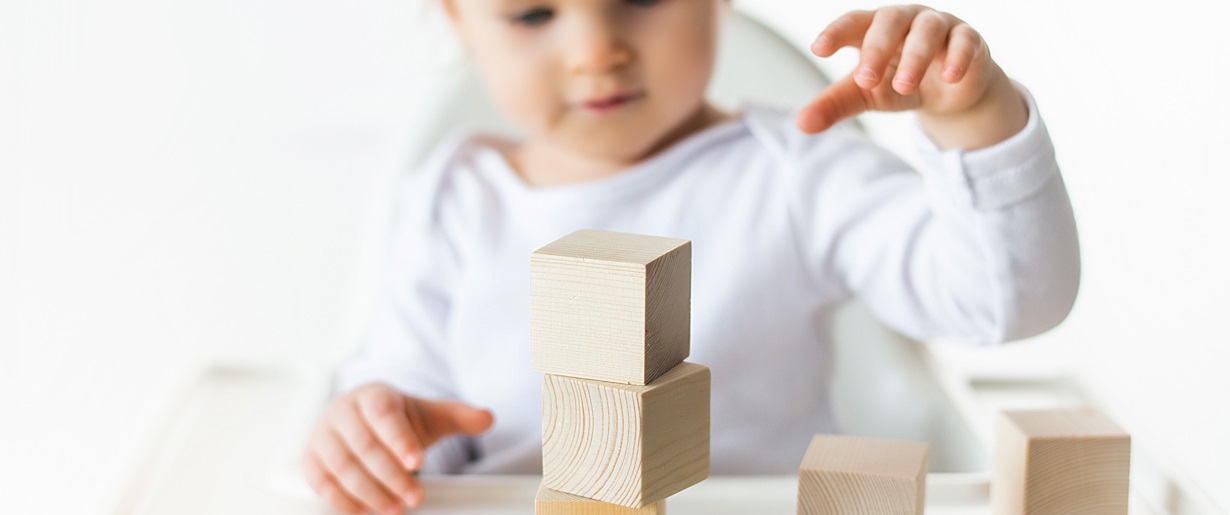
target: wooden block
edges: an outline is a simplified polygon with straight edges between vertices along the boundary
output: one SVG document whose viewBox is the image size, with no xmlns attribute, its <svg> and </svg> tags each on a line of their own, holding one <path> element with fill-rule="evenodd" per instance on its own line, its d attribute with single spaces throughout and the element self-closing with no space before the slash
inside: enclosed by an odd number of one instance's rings
<svg viewBox="0 0 1230 515">
<path fill-rule="evenodd" d="M 644 386 L 683 361 L 689 355 L 690 335 L 691 244 L 686 240 L 599 231 L 583 230 L 568 235 L 534 252 L 531 257 L 531 315 L 532 369 L 545 373 Z"/>
<path fill-rule="evenodd" d="M 628 385 L 553 375 L 545 375 L 543 391 L 543 483 L 550 489 L 638 509 L 666 498 L 708 477 L 710 433 L 710 370 L 705 366 L 682 362 L 647 386 Z"/>
<path fill-rule="evenodd" d="M 1059 515 L 1070 514 L 1093 515 L 1124 515 L 1128 513 L 1128 498 L 1130 455 L 1130 436 L 1109 419 L 1091 407 L 1053 410 L 1003 412 L 998 421 L 992 496 L 992 505 L 997 515 Z"/>
<path fill-rule="evenodd" d="M 586 498 L 549 489 L 544 485 L 538 490 L 535 500 L 535 515 L 662 515 L 666 513 L 665 500 L 640 508 L 631 508 Z"/>
<path fill-rule="evenodd" d="M 814 437 L 799 468 L 799 486 L 798 513 L 812 515 L 922 515 L 924 507 L 928 451 L 927 443 L 820 434 Z"/>
</svg>

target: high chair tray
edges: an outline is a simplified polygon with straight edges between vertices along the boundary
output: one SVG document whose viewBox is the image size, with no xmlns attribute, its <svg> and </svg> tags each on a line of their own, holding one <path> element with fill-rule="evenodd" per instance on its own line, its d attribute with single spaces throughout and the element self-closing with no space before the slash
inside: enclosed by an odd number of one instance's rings
<svg viewBox="0 0 1230 515">
<path fill-rule="evenodd" d="M 211 366 L 200 371 L 180 388 L 155 439 L 151 441 L 109 513 L 129 515 L 150 514 L 325 514 L 334 512 L 312 494 L 299 475 L 296 462 L 306 424 L 311 424 L 322 398 L 321 385 L 313 373 L 273 367 Z M 715 476 L 670 498 L 667 503 L 673 515 L 706 514 L 790 514 L 796 511 L 797 479 L 794 475 L 778 476 Z M 533 500 L 541 478 L 537 476 L 454 476 L 422 478 L 426 495 L 425 506 L 410 512 L 427 515 L 462 514 L 480 515 L 533 514 Z M 989 476 L 985 473 L 952 474 L 932 473 L 927 476 L 927 513 L 931 515 L 988 515 Z M 1152 515 L 1141 506 L 1132 505 L 1132 515 Z"/>
</svg>

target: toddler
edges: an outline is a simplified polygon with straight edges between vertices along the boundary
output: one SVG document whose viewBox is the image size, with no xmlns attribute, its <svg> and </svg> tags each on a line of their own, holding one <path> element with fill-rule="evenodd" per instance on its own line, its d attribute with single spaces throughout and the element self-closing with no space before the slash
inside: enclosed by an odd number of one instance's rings
<svg viewBox="0 0 1230 515">
<path fill-rule="evenodd" d="M 529 257 L 535 249 L 581 228 L 685 238 L 693 242 L 692 345 L 689 360 L 712 368 L 712 473 L 793 473 L 813 434 L 838 431 L 828 402 L 832 368 L 830 320 L 834 308 L 857 296 L 889 326 L 916 339 L 941 338 L 986 345 L 1035 335 L 1059 324 L 1074 303 L 1079 277 L 1079 256 L 1073 216 L 1048 135 L 1030 96 L 995 63 L 978 32 L 950 14 L 915 5 L 850 12 L 821 31 L 810 49 L 821 58 L 851 46 L 861 55 L 856 70 L 824 91 L 794 116 L 752 104 L 728 113 L 705 100 L 722 18 L 730 7 L 724 0 L 440 0 L 495 104 L 520 130 L 523 140 L 474 133 L 441 146 L 399 191 L 401 208 L 381 305 L 361 353 L 339 371 L 336 396 L 314 428 L 302 462 L 307 482 L 330 504 L 341 511 L 396 513 L 423 500 L 414 472 L 541 474 L 541 376 L 529 367 Z M 868 110 L 913 112 L 918 120 L 920 169 L 914 170 L 839 121 Z"/>
</svg>

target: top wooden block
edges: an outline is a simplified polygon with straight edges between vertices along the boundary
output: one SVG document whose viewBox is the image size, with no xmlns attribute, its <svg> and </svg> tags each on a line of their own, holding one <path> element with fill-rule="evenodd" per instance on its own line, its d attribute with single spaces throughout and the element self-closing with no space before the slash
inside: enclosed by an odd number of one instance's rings
<svg viewBox="0 0 1230 515">
<path fill-rule="evenodd" d="M 646 385 L 687 358 L 690 349 L 691 242 L 687 240 L 582 229 L 534 251 L 531 257 L 531 315 L 532 369 L 545 373 L 635 385 Z"/>
<path fill-rule="evenodd" d="M 1127 515 L 1128 509 L 1130 462 L 1130 436 L 1109 419 L 1093 408 L 1083 408 L 1003 412 L 998 423 L 992 491 L 992 505 L 996 514 L 1011 515 Z"/>
<path fill-rule="evenodd" d="M 810 515 L 881 515 L 886 514 L 921 515 L 924 509 L 928 448 L 926 443 L 919 442 L 821 434 L 814 437 L 806 452 L 799 469 L 799 486 L 798 513 Z"/>
</svg>

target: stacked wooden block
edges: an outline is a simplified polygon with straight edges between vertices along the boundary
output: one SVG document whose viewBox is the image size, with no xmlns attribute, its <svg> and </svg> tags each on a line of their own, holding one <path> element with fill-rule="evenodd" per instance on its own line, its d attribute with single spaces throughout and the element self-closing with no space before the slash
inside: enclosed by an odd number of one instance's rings
<svg viewBox="0 0 1230 515">
<path fill-rule="evenodd" d="M 682 361 L 690 354 L 691 243 L 685 240 L 597 231 L 578 231 L 537 250 L 531 257 L 531 329 L 533 369 L 545 373 L 543 389 L 543 483 L 536 501 L 536 513 L 571 514 L 663 513 L 665 498 L 707 478 L 709 469 L 710 373 L 707 367 Z"/>
</svg>

